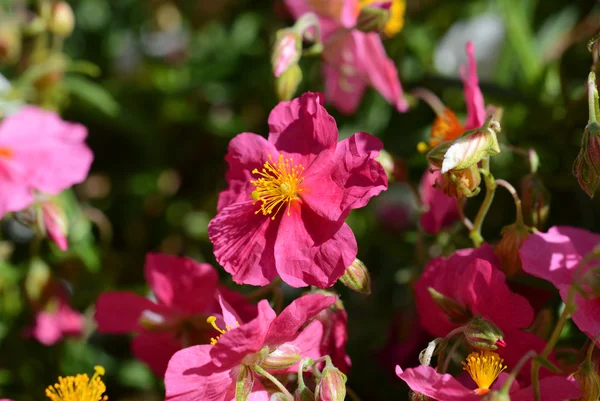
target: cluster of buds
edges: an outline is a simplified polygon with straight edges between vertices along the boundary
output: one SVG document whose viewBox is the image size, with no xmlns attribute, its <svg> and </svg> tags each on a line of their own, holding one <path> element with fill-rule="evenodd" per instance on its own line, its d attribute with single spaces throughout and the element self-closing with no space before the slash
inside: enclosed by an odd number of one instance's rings
<svg viewBox="0 0 600 401">
<path fill-rule="evenodd" d="M 471 197 L 477 195 L 480 189 L 481 176 L 478 163 L 490 156 L 500 152 L 497 134 L 500 130 L 500 124 L 490 116 L 480 128 L 468 131 L 453 141 L 444 142 L 430 150 L 427 155 L 428 160 L 433 168 L 441 170 L 442 178 L 438 184 L 441 190 L 449 196 L 456 198 Z"/>
<path fill-rule="evenodd" d="M 594 72 L 590 72 L 588 79 L 588 96 L 589 120 L 582 137 L 581 148 L 580 152 L 575 161 L 573 168 L 573 172 L 583 190 L 592 198 L 600 182 L 600 124 L 597 119 L 600 118 L 600 111 L 598 90 L 596 84 L 596 78 Z"/>
</svg>

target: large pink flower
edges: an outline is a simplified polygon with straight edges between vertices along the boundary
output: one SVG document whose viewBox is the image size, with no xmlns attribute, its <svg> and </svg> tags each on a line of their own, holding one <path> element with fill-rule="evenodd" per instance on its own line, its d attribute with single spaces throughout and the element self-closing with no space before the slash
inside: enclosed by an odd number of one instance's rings
<svg viewBox="0 0 600 401">
<path fill-rule="evenodd" d="M 290 102 L 281 102 L 272 112 L 269 118 L 270 133 L 268 140 L 256 134 L 242 133 L 231 141 L 226 159 L 230 165 L 226 177 L 230 187 L 219 195 L 218 215 L 209 223 L 208 232 L 217 259 L 239 284 L 265 285 L 278 275 L 288 284 L 295 287 L 313 285 L 323 288 L 332 286 L 356 258 L 357 246 L 352 230 L 343 222 L 352 209 L 364 207 L 371 198 L 387 188 L 387 177 L 382 167 L 375 159 L 383 145 L 378 139 L 366 133 L 358 133 L 338 143 L 338 132 L 335 121 L 321 105 L 322 100 L 318 94 L 308 93 Z"/>
<path fill-rule="evenodd" d="M 208 343 L 213 334 L 211 329 L 206 324 L 206 318 L 221 310 L 217 297 L 219 293 L 242 312 L 242 316 L 254 316 L 257 310 L 242 297 L 218 285 L 218 274 L 212 266 L 195 262 L 190 259 L 160 254 L 148 254 L 146 258 L 145 275 L 157 301 L 151 300 L 130 292 L 107 292 L 102 294 L 97 301 L 95 318 L 98 324 L 98 330 L 103 333 L 117 334 L 134 332 L 139 333 L 132 342 L 132 349 L 137 358 L 147 363 L 159 377 L 163 376 L 170 358 L 177 350 L 190 345 Z"/>
<path fill-rule="evenodd" d="M 466 387 L 451 375 L 438 373 L 435 369 L 429 366 L 421 366 L 404 370 L 397 365 L 396 373 L 414 392 L 419 393 L 438 401 L 479 401 L 482 397 L 474 394 L 473 389 Z M 577 382 L 561 376 L 545 377 L 540 380 L 540 390 L 541 398 L 545 401 L 560 401 L 579 398 L 581 394 Z M 511 401 L 533 401 L 533 390 L 531 386 L 521 389 L 517 382 L 513 382 L 509 391 Z M 492 385 L 491 390 L 499 390 L 507 376 L 503 375 Z"/>
<path fill-rule="evenodd" d="M 319 350 L 322 334 L 322 324 L 317 320 L 308 323 L 315 315 L 335 303 L 337 297 L 318 294 L 304 296 L 294 301 L 278 316 L 265 299 L 258 304 L 258 317 L 247 323 L 241 323 L 234 313 L 230 312 L 226 303 L 222 303 L 224 323 L 230 330 L 221 335 L 215 345 L 200 345 L 187 348 L 176 353 L 171 359 L 165 376 L 166 400 L 189 401 L 230 401 L 235 399 L 236 379 L 242 366 L 252 369 L 254 365 L 262 365 L 268 355 L 294 353 L 302 358 L 309 357 L 314 359 L 322 356 Z M 269 395 L 261 381 L 266 379 L 251 372 L 254 377 L 254 386 L 249 399 L 253 401 L 269 401 Z M 295 367 L 289 367 L 277 371 L 284 372 L 293 372 Z M 300 330 L 307 322 L 307 326 Z"/>
<path fill-rule="evenodd" d="M 373 87 L 390 103 L 403 113 L 408 107 L 398 76 L 397 70 L 394 63 L 387 55 L 379 34 L 375 33 L 364 33 L 354 28 L 360 9 L 359 0 L 286 0 L 287 5 L 296 19 L 309 12 L 314 12 L 319 18 L 322 39 L 324 44 L 323 56 L 324 60 L 325 93 L 328 100 L 334 104 L 340 111 L 350 114 L 356 110 L 367 86 Z"/>
<path fill-rule="evenodd" d="M 84 143 L 87 133 L 84 126 L 63 121 L 55 113 L 32 107 L 25 107 L 17 113 L 6 118 L 0 125 L 0 194 L 0 218 L 8 212 L 21 210 L 33 203 L 35 190 L 54 195 L 86 179 L 93 157 L 92 153 Z"/>
<path fill-rule="evenodd" d="M 574 281 L 575 269 L 583 257 L 593 251 L 600 243 L 600 235 L 582 229 L 565 226 L 557 226 L 549 229 L 547 233 L 534 233 L 526 239 L 519 251 L 524 272 L 549 281 L 559 290 L 562 299 L 566 301 L 570 286 Z M 600 303 L 597 297 L 592 296 L 587 299 L 578 293 L 575 299 L 577 309 L 572 315 L 572 319 L 579 328 L 591 338 L 595 338 L 600 332 Z M 578 278 L 583 277 L 592 266 L 597 267 L 597 262 L 584 267 L 579 273 Z"/>
</svg>

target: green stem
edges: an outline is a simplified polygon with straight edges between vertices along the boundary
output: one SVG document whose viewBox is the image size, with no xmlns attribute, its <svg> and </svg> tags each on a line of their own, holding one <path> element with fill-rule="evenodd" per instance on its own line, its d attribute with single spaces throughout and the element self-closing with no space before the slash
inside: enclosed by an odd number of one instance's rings
<svg viewBox="0 0 600 401">
<path fill-rule="evenodd" d="M 484 241 L 484 240 L 481 234 L 481 229 L 486 216 L 493 201 L 496 188 L 496 183 L 494 178 L 490 172 L 490 165 L 489 156 L 486 156 L 482 161 L 482 167 L 480 170 L 484 178 L 486 186 L 486 192 L 485 197 L 473 223 L 473 228 L 470 233 L 469 236 L 473 242 L 475 247 L 478 248 Z"/>
<path fill-rule="evenodd" d="M 522 368 L 528 360 L 536 355 L 535 351 L 531 350 L 524 355 L 518 362 L 513 369 L 500 390 L 500 393 L 503 393 L 508 396 L 510 388 L 512 384 L 516 379 L 517 375 Z"/>
<path fill-rule="evenodd" d="M 442 374 L 443 374 L 447 372 L 449 365 L 450 362 L 454 353 L 455 353 L 459 346 L 461 342 L 461 337 L 454 342 L 454 343 L 447 355 L 445 356 L 446 360 L 445 359 L 444 364 L 442 367 L 442 371 L 437 371 Z"/>
<path fill-rule="evenodd" d="M 283 384 L 272 375 L 258 365 L 254 365 L 253 368 L 254 371 L 259 374 L 271 381 L 289 400 L 294 400 L 294 396 L 289 392 Z"/>
<path fill-rule="evenodd" d="M 473 229 L 473 223 L 468 219 L 464 213 L 464 203 L 465 199 L 464 197 L 461 197 L 457 198 L 457 205 L 459 217 L 469 232 Z"/>
<path fill-rule="evenodd" d="M 597 123 L 598 95 L 598 91 L 596 87 L 596 77 L 594 72 L 590 72 L 588 78 L 588 97 L 589 117 L 588 124 Z"/>
<path fill-rule="evenodd" d="M 515 188 L 507 181 L 502 179 L 495 180 L 497 186 L 501 186 L 508 190 L 511 194 L 515 203 L 516 211 L 516 225 L 524 225 L 522 206 L 521 201 Z"/>
</svg>

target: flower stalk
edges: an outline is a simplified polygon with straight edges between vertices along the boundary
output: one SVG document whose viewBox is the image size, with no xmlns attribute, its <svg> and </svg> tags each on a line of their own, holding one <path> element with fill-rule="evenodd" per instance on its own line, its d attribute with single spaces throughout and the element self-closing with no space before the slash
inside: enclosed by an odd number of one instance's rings
<svg viewBox="0 0 600 401">
<path fill-rule="evenodd" d="M 496 182 L 490 171 L 490 164 L 489 155 L 482 160 L 482 167 L 480 171 L 483 176 L 486 186 L 486 192 L 485 197 L 473 223 L 473 227 L 469 235 L 474 244 L 475 248 L 480 247 L 484 241 L 481 232 L 483 223 L 495 196 Z"/>
</svg>

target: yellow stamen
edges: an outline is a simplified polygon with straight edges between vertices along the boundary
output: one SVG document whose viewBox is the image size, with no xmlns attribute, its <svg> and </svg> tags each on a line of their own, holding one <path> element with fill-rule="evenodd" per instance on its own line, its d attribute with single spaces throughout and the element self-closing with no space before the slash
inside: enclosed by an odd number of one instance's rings
<svg viewBox="0 0 600 401">
<path fill-rule="evenodd" d="M 404 25 L 404 17 L 406 8 L 406 4 L 405 0 L 393 0 L 390 9 L 390 15 L 389 19 L 384 28 L 384 32 L 388 37 L 392 37 L 399 33 L 402 29 Z M 375 2 L 382 1 L 380 0 L 360 0 L 360 8 L 364 7 Z"/>
<path fill-rule="evenodd" d="M 215 345 L 221 337 L 222 335 L 231 330 L 235 328 L 228 325 L 225 326 L 225 330 L 222 329 L 217 326 L 216 321 L 216 317 L 214 316 L 209 316 L 207 319 L 207 323 L 208 323 L 216 330 L 220 333 L 220 334 L 215 337 L 211 338 L 210 343 L 212 344 L 210 345 Z M 236 320 L 236 326 L 239 326 L 239 324 Z"/>
<path fill-rule="evenodd" d="M 284 159 L 283 155 L 280 155 L 276 164 L 269 154 L 269 161 L 264 162 L 264 167 L 261 171 L 254 169 L 251 174 L 256 174 L 260 177 L 250 182 L 257 188 L 252 193 L 252 198 L 263 203 L 257 213 L 261 212 L 265 215 L 272 215 L 273 221 L 283 205 L 287 203 L 287 214 L 290 214 L 291 203 L 295 200 L 299 199 L 298 194 L 303 190 L 300 186 L 303 180 L 301 176 L 304 170 L 302 164 L 294 165 L 292 158 Z"/>
<path fill-rule="evenodd" d="M 0 158 L 5 158 L 12 159 L 13 157 L 13 152 L 11 149 L 3 147 L 0 147 Z"/>
<path fill-rule="evenodd" d="M 76 376 L 59 377 L 58 382 L 53 386 L 49 386 L 46 390 L 46 396 L 52 401 L 106 401 L 109 397 L 101 395 L 106 391 L 106 387 L 100 376 L 105 375 L 105 369 L 101 366 L 94 366 L 95 372 L 91 379 L 85 374 L 80 374 Z"/>
<path fill-rule="evenodd" d="M 466 362 L 462 362 L 463 367 L 470 375 L 478 387 L 475 391 L 475 394 L 480 395 L 488 394 L 490 388 L 501 372 L 505 370 L 507 366 L 503 364 L 503 360 L 496 352 L 485 350 L 473 352 L 466 357 Z"/>
</svg>

